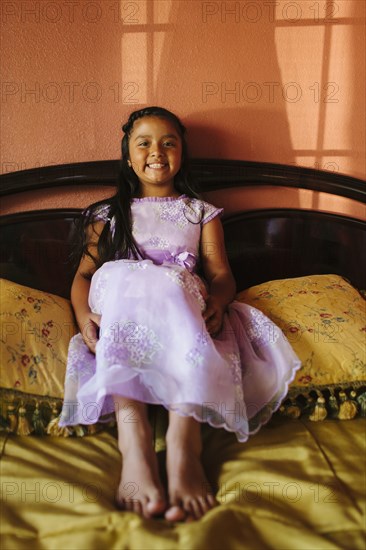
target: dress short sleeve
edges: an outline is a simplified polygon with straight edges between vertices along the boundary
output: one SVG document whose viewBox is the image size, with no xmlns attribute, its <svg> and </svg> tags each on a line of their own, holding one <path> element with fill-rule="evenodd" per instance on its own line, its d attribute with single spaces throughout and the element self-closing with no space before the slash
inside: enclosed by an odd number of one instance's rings
<svg viewBox="0 0 366 550">
<path fill-rule="evenodd" d="M 224 210 L 223 208 L 218 208 L 211 204 L 204 201 L 201 201 L 203 206 L 203 212 L 202 225 L 203 225 L 210 221 L 214 218 L 219 215 L 221 216 Z"/>
<path fill-rule="evenodd" d="M 110 222 L 110 230 L 112 234 L 113 235 L 114 235 L 115 229 L 115 220 L 114 216 L 111 216 L 110 211 L 110 205 L 106 204 L 102 204 L 97 208 L 93 214 L 92 221 L 92 223 L 100 222 L 105 223 Z"/>
<path fill-rule="evenodd" d="M 110 209 L 109 205 L 105 204 L 98 207 L 94 213 L 93 218 L 93 222 L 98 222 L 100 221 L 106 223 L 107 221 L 111 221 L 111 218 L 109 214 Z"/>
</svg>

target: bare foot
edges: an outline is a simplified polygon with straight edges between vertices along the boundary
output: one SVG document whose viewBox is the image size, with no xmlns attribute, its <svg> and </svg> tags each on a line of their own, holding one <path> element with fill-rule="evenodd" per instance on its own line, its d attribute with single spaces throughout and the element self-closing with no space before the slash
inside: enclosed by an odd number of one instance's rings
<svg viewBox="0 0 366 550">
<path fill-rule="evenodd" d="M 213 494 L 206 477 L 202 466 L 199 454 L 189 449 L 175 446 L 170 450 L 168 444 L 167 455 L 167 468 L 169 499 L 170 507 L 165 514 L 165 518 L 170 522 L 197 520 L 218 504 Z"/>
<path fill-rule="evenodd" d="M 120 396 L 114 396 L 114 400 L 118 427 L 118 444 L 122 457 L 122 470 L 120 482 L 116 492 L 116 503 L 119 508 L 134 512 L 146 518 L 150 518 L 162 514 L 166 509 L 167 505 L 164 491 L 159 478 L 157 457 L 153 447 L 152 431 L 147 415 L 147 408 L 145 404 L 137 401 L 133 401 Z"/>
<path fill-rule="evenodd" d="M 128 449 L 123 452 L 123 464 L 121 478 L 116 494 L 116 502 L 118 507 L 122 509 L 134 512 L 146 518 L 149 518 L 163 514 L 166 509 L 166 500 L 162 486 L 159 480 L 157 458 L 155 452 L 149 444 L 137 446 L 130 440 Z"/>
</svg>

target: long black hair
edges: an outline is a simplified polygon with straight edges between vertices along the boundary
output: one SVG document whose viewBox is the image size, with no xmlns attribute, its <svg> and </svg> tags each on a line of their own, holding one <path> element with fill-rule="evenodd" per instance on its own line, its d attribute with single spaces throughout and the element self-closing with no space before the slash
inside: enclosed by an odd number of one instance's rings
<svg viewBox="0 0 366 550">
<path fill-rule="evenodd" d="M 167 119 L 176 127 L 182 142 L 182 148 L 181 167 L 174 179 L 174 187 L 179 192 L 193 198 L 198 196 L 189 173 L 187 147 L 185 136 L 186 129 L 177 116 L 164 108 L 154 106 L 131 112 L 128 121 L 121 127 L 124 133 L 121 145 L 122 155 L 119 174 L 117 181 L 117 190 L 115 195 L 91 205 L 83 212 L 80 221 L 81 226 L 79 232 L 81 239 L 76 253 L 79 261 L 84 254 L 92 258 L 97 268 L 107 261 L 125 258 L 139 259 L 142 255 L 132 233 L 132 226 L 131 203 L 133 198 L 137 197 L 140 189 L 140 182 L 135 172 L 129 164 L 129 139 L 135 122 L 139 119 L 150 116 Z M 98 239 L 97 257 L 93 255 L 90 245 L 90 226 L 98 220 L 98 214 L 102 209 L 108 212 L 108 218 Z M 113 219 L 113 231 L 111 225 Z"/>
</svg>

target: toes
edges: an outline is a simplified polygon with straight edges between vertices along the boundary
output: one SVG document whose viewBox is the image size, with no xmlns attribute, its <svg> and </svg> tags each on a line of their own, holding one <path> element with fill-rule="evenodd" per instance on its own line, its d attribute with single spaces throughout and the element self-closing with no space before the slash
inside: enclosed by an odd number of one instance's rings
<svg viewBox="0 0 366 550">
<path fill-rule="evenodd" d="M 197 498 L 202 514 L 202 515 L 206 514 L 210 509 L 211 508 L 206 497 L 201 496 Z"/>
<path fill-rule="evenodd" d="M 160 499 L 153 501 L 149 501 L 146 497 L 141 500 L 137 499 L 124 499 L 116 498 L 116 503 L 117 507 L 121 510 L 132 512 L 137 514 L 147 519 L 157 516 L 162 515 L 166 508 L 166 504 L 164 499 Z"/>
<path fill-rule="evenodd" d="M 186 521 L 192 521 L 201 519 L 204 515 L 217 505 L 217 502 L 213 496 L 214 495 L 208 495 L 204 497 L 201 496 L 187 500 L 184 506 L 186 513 Z"/>
<path fill-rule="evenodd" d="M 153 482 L 143 487 L 138 491 L 139 487 L 135 482 L 123 483 L 121 481 L 115 493 L 115 504 L 118 509 L 134 513 L 144 518 L 148 519 L 156 516 L 160 516 L 165 512 L 167 505 L 164 489 L 157 483 Z M 131 486 L 134 490 L 133 494 L 131 491 Z"/>
<path fill-rule="evenodd" d="M 131 501 L 132 505 L 132 511 L 140 516 L 143 515 L 143 505 L 141 501 L 135 499 Z"/>
<path fill-rule="evenodd" d="M 188 522 L 196 521 L 202 518 L 205 514 L 218 505 L 218 504 L 215 498 L 212 494 L 207 494 L 209 495 L 184 499 L 182 503 L 176 503 L 172 504 L 165 514 L 165 519 L 172 522 L 179 522 L 183 521 Z"/>
<path fill-rule="evenodd" d="M 166 511 L 165 515 L 165 519 L 172 522 L 176 522 L 183 521 L 186 517 L 186 512 L 181 507 L 177 505 L 173 505 Z"/>
<path fill-rule="evenodd" d="M 187 504 L 187 508 L 189 509 L 192 516 L 197 520 L 201 518 L 204 514 L 204 513 L 201 509 L 200 503 L 199 503 L 198 499 L 194 498 L 192 498 Z"/>
<path fill-rule="evenodd" d="M 215 497 L 211 494 L 208 494 L 204 497 L 199 497 L 199 502 L 204 515 L 205 514 L 218 505 L 218 503 Z"/>
<path fill-rule="evenodd" d="M 140 501 L 136 499 L 122 499 L 117 496 L 115 500 L 116 502 L 117 507 L 121 510 L 132 512 L 136 513 L 140 515 L 142 514 L 142 505 Z"/>
<path fill-rule="evenodd" d="M 133 506 L 134 502 L 130 500 L 124 500 L 124 510 L 133 512 Z"/>
<path fill-rule="evenodd" d="M 208 494 L 206 498 L 208 504 L 210 509 L 214 508 L 215 507 L 219 504 L 215 497 L 211 494 Z"/>
<path fill-rule="evenodd" d="M 145 512 L 146 513 L 145 517 L 152 517 L 162 515 L 166 508 L 166 504 L 164 500 L 160 499 L 154 501 L 150 501 L 146 503 Z"/>
<path fill-rule="evenodd" d="M 123 510 L 125 509 L 125 504 L 124 499 L 121 499 L 117 496 L 116 495 L 115 502 L 118 509 Z"/>
</svg>

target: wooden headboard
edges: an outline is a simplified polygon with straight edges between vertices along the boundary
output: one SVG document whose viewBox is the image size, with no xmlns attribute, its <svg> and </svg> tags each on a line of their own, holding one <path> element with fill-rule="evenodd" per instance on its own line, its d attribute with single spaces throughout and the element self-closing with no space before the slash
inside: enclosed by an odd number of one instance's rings
<svg viewBox="0 0 366 550">
<path fill-rule="evenodd" d="M 192 163 L 192 174 L 204 199 L 225 208 L 223 220 L 227 250 L 239 290 L 268 280 L 322 273 L 336 273 L 348 278 L 357 288 L 366 288 L 366 181 L 330 172 L 266 163 L 196 159 Z M 15 282 L 68 297 L 73 276 L 73 269 L 70 258 L 75 229 L 74 221 L 88 204 L 112 194 L 119 168 L 119 161 L 98 161 L 92 162 L 46 167 L 0 175 L 0 191 L 2 198 L 0 275 Z"/>
</svg>

